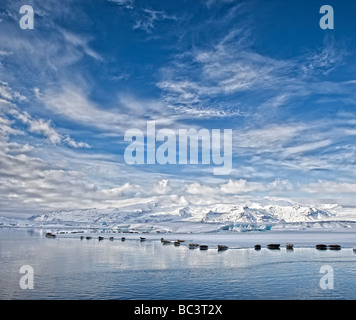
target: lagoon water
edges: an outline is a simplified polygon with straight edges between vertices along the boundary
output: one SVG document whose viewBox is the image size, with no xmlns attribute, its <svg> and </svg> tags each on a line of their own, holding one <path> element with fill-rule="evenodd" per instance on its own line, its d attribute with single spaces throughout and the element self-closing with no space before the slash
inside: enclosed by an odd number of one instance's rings
<svg viewBox="0 0 356 320">
<path fill-rule="evenodd" d="M 356 255 L 351 248 L 344 248 L 339 251 L 319 251 L 311 247 L 296 248 L 292 251 L 265 249 L 256 252 L 253 248 L 232 248 L 222 253 L 213 248 L 206 251 L 192 250 L 185 245 L 178 247 L 171 245 L 162 245 L 159 240 L 150 240 L 142 242 L 135 240 L 98 241 L 97 236 L 90 240 L 80 240 L 78 235 L 74 237 L 57 237 L 53 239 L 46 238 L 44 234 L 35 229 L 0 228 L 0 299 L 111 299 L 180 300 L 191 299 L 195 300 L 284 299 L 356 299 Z M 34 271 L 34 289 L 21 289 L 19 282 L 22 275 L 19 268 L 24 265 L 31 265 Z M 332 266 L 334 273 L 334 289 L 321 289 L 320 280 L 326 274 L 320 273 L 320 268 L 325 265 Z"/>
</svg>

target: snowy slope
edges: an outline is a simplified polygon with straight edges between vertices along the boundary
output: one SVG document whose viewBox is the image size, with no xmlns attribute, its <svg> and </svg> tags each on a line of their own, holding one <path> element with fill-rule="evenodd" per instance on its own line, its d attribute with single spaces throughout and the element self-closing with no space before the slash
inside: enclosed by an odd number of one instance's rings
<svg viewBox="0 0 356 320">
<path fill-rule="evenodd" d="M 188 224 L 192 227 L 202 223 L 206 225 L 215 224 L 217 229 L 227 226 L 231 230 L 238 230 L 242 228 L 248 230 L 265 230 L 277 225 L 296 225 L 300 224 L 304 226 L 307 222 L 317 226 L 316 222 L 331 223 L 338 225 L 337 221 L 344 221 L 343 208 L 336 205 L 324 205 L 319 207 L 302 205 L 289 201 L 262 201 L 235 203 L 196 204 L 182 197 L 165 197 L 161 196 L 135 202 L 135 199 L 117 208 L 55 211 L 43 215 L 33 216 L 29 220 L 36 224 L 48 224 L 99 226 L 113 227 L 125 224 L 129 226 L 139 224 L 148 226 L 161 225 L 178 226 L 177 222 Z M 356 221 L 349 218 L 355 216 L 348 212 L 348 220 Z"/>
</svg>

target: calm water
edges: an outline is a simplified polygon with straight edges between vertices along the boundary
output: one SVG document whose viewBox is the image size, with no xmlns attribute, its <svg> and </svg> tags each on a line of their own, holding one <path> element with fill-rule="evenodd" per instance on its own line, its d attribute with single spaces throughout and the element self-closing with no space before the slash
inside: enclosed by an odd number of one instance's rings
<svg viewBox="0 0 356 320">
<path fill-rule="evenodd" d="M 230 249 L 224 252 L 191 250 L 184 246 L 176 247 L 172 245 L 164 246 L 158 241 L 150 241 L 142 242 L 130 240 L 124 242 L 92 239 L 82 241 L 78 238 L 64 238 L 48 239 L 35 230 L 0 228 L 0 259 L 1 263 L 0 276 L 0 299 L 174 299 L 212 299 L 216 300 L 235 299 L 356 299 L 356 256 L 350 248 L 339 251 L 320 251 L 310 248 L 297 248 L 291 252 L 282 249 L 278 251 L 263 249 L 259 252 L 252 249 Z M 22 265 L 31 265 L 34 271 L 34 290 L 24 290 L 20 288 L 19 281 L 22 276 L 19 272 Z M 322 276 L 319 269 L 324 265 L 330 265 L 334 271 L 334 289 L 322 290 L 319 283 Z"/>
</svg>

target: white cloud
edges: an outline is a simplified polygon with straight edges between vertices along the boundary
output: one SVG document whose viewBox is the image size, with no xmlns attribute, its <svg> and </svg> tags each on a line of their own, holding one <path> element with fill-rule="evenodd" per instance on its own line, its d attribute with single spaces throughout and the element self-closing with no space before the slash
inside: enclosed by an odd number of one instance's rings
<svg viewBox="0 0 356 320">
<path fill-rule="evenodd" d="M 179 114 L 179 118 L 192 118 L 192 117 L 196 119 L 201 118 L 203 119 L 208 118 L 224 118 L 236 116 L 245 116 L 246 114 L 245 112 L 241 111 L 239 105 L 233 106 L 234 105 L 228 106 L 222 106 L 217 104 L 215 105 L 199 106 L 185 105 L 168 105 L 171 109 L 175 111 Z"/>
<path fill-rule="evenodd" d="M 107 207 L 117 205 L 119 201 L 135 194 L 141 188 L 135 185 L 128 183 L 107 188 L 99 188 L 95 182 L 89 180 L 86 172 L 73 170 L 66 168 L 67 164 L 56 164 L 31 156 L 23 154 L 9 155 L 0 150 L 0 201 L 2 204 L 9 203 L 9 206 L 2 207 L 1 211 L 10 211 L 16 208 L 21 211 L 30 211 L 37 207 L 37 211 L 48 210 L 75 208 Z"/>
<path fill-rule="evenodd" d="M 231 196 L 236 195 L 247 194 L 253 192 L 263 192 L 267 193 L 272 192 L 287 192 L 293 190 L 294 187 L 290 181 L 277 178 L 273 181 L 269 183 L 256 182 L 250 181 L 243 179 L 234 180 L 230 179 L 225 183 L 217 185 L 206 185 L 196 182 L 190 184 L 186 186 L 186 193 L 193 195 L 208 195 L 211 197 L 218 197 L 223 198 L 227 195 Z"/>
<path fill-rule="evenodd" d="M 280 147 L 288 143 L 292 140 L 298 137 L 305 129 L 305 124 L 269 124 L 262 128 L 256 129 L 245 130 L 241 130 L 237 131 L 234 137 L 233 141 L 236 148 L 248 148 L 259 149 L 255 152 L 262 152 L 268 150 L 275 152 L 276 148 Z"/>
<path fill-rule="evenodd" d="M 12 96 L 11 91 L 10 93 L 6 86 L 1 86 L 0 89 L 0 96 L 5 99 L 8 100 L 12 100 L 13 97 Z"/>
<path fill-rule="evenodd" d="M 291 156 L 298 154 L 302 154 L 307 152 L 314 151 L 319 149 L 324 148 L 332 144 L 333 143 L 332 141 L 328 139 L 328 140 L 319 141 L 310 143 L 307 143 L 296 146 L 285 148 L 283 151 L 284 155 L 288 157 Z"/>
<path fill-rule="evenodd" d="M 71 147 L 76 148 L 90 148 L 89 144 L 81 142 L 77 142 L 70 137 L 61 135 L 59 132 L 52 127 L 52 122 L 49 120 L 45 120 L 40 118 L 38 119 L 34 119 L 26 112 L 21 112 L 16 109 L 9 110 L 10 115 L 11 114 L 23 123 L 28 125 L 28 132 L 39 134 L 45 136 L 48 141 L 52 144 L 56 145 L 64 143 Z"/>
<path fill-rule="evenodd" d="M 122 6 L 128 9 L 133 9 L 134 0 L 107 0 L 110 2 L 115 4 L 119 6 Z"/>
<path fill-rule="evenodd" d="M 162 125 L 169 126 L 177 121 L 180 117 L 174 114 L 171 109 L 164 107 L 163 103 L 157 100 L 141 99 L 128 95 L 118 95 L 116 107 L 111 109 L 105 109 L 93 102 L 85 93 L 83 89 L 66 83 L 63 87 L 50 89 L 42 93 L 39 98 L 46 108 L 55 114 L 63 116 L 75 122 L 80 123 L 89 127 L 99 129 L 107 133 L 111 133 L 115 135 L 123 135 L 126 130 L 133 128 L 145 129 L 148 120 L 154 120 L 157 126 Z"/>
<path fill-rule="evenodd" d="M 158 82 L 157 86 L 161 89 L 170 94 L 164 98 L 165 100 L 172 103 L 179 104 L 189 103 L 192 104 L 200 102 L 200 96 L 204 94 L 204 93 L 208 93 L 208 88 L 201 86 L 197 83 L 190 81 L 186 80 L 182 81 L 168 80 Z"/>
<path fill-rule="evenodd" d="M 168 179 L 159 180 L 157 184 L 153 186 L 152 190 L 154 194 L 166 194 L 170 192 L 172 190 L 169 184 L 169 180 Z"/>
<path fill-rule="evenodd" d="M 3 115 L 2 117 L 0 112 L 0 139 L 4 141 L 8 141 L 9 136 L 12 135 L 22 135 L 25 133 L 21 131 L 12 127 L 13 122 L 8 119 Z"/>
<path fill-rule="evenodd" d="M 246 28 L 233 29 L 219 40 L 203 48 L 196 47 L 177 56 L 171 65 L 161 69 L 162 79 L 156 84 L 162 91 L 162 99 L 177 108 L 187 106 L 206 106 L 213 99 L 232 99 L 238 101 L 236 96 L 247 92 L 251 94 L 255 92 L 266 101 L 270 100 L 269 105 L 279 106 L 289 100 L 290 92 L 281 91 L 281 81 L 286 85 L 297 81 L 289 76 L 298 71 L 300 61 L 276 59 L 261 55 L 251 49 L 250 31 Z M 274 98 L 278 97 L 278 101 Z"/>
<path fill-rule="evenodd" d="M 220 191 L 225 194 L 234 194 L 245 193 L 253 191 L 262 191 L 266 188 L 265 187 L 259 183 L 249 182 L 248 181 L 243 179 L 237 180 L 232 180 L 230 179 L 227 183 L 220 185 Z"/>
<path fill-rule="evenodd" d="M 330 38 L 326 38 L 324 42 L 324 46 L 317 51 L 309 54 L 305 59 L 301 65 L 301 68 L 305 76 L 312 76 L 318 73 L 327 74 L 334 70 L 336 66 L 342 64 L 344 58 L 347 54 L 346 50 L 336 45 L 335 40 Z"/>
<path fill-rule="evenodd" d="M 80 36 L 64 30 L 61 30 L 62 33 L 66 41 L 75 47 L 81 50 L 87 55 L 91 57 L 96 60 L 102 61 L 103 59 L 101 55 L 89 47 L 88 42 L 89 44 L 89 40 L 82 36 Z"/>
<path fill-rule="evenodd" d="M 78 122 L 97 127 L 103 125 L 101 124 L 112 125 L 117 124 L 121 119 L 121 115 L 110 112 L 109 111 L 101 110 L 95 104 L 90 101 L 82 91 L 74 86 L 67 85 L 62 88 L 55 88 L 52 90 L 45 91 L 41 96 L 41 100 L 49 110 L 57 114 L 66 116 L 68 118 Z"/>
<path fill-rule="evenodd" d="M 162 92 L 162 99 L 178 112 L 186 112 L 186 110 L 200 110 L 211 104 L 211 100 L 244 102 L 245 110 L 249 110 L 255 117 L 263 120 L 264 115 L 271 115 L 280 107 L 289 107 L 300 103 L 300 99 L 319 94 L 318 99 L 322 99 L 328 94 L 342 95 L 337 97 L 334 101 L 354 101 L 354 90 L 350 88 L 351 83 L 346 83 L 322 81 L 316 76 L 325 75 L 342 64 L 347 53 L 345 49 L 337 46 L 334 40 L 326 38 L 324 46 L 319 49 L 287 59 L 276 58 L 261 54 L 253 49 L 253 41 L 251 35 L 251 27 L 246 23 L 241 23 L 239 27 L 227 28 L 228 32 L 209 43 L 200 46 L 196 45 L 191 49 L 177 55 L 172 63 L 161 70 L 162 79 L 156 83 Z M 195 112 L 185 114 L 194 118 Z M 226 112 L 225 117 L 237 115 Z M 215 21 L 209 21 L 209 27 L 213 26 Z M 208 111 L 204 116 L 209 117 Z M 214 118 L 214 113 L 209 114 Z"/>
<path fill-rule="evenodd" d="M 356 195 L 356 183 L 345 182 L 329 181 L 324 180 L 320 180 L 317 182 L 309 183 L 309 184 L 302 186 L 302 190 L 308 193 L 313 194 L 321 194 L 325 196 L 336 195 Z"/>
<path fill-rule="evenodd" d="M 10 52 L 5 50 L 0 50 L 0 56 L 6 56 L 14 54 L 12 53 L 14 52 Z"/>
<path fill-rule="evenodd" d="M 66 85 L 62 89 L 50 90 L 43 93 L 41 100 L 47 108 L 54 113 L 65 117 L 71 120 L 85 125 L 89 127 L 99 128 L 101 130 L 112 132 L 119 134 L 123 134 L 125 128 L 133 127 L 138 125 L 140 119 L 135 119 L 121 110 L 108 110 L 102 109 L 90 100 L 82 91 L 82 90 L 73 86 Z"/>
<path fill-rule="evenodd" d="M 7 101 L 15 101 L 13 100 L 19 101 L 23 101 L 27 100 L 27 98 L 18 92 L 12 89 L 7 82 L 4 82 L 0 80 L 0 97 L 6 100 Z"/>
<path fill-rule="evenodd" d="M 256 171 L 260 173 L 264 172 L 274 174 L 283 172 L 290 175 L 292 171 L 299 172 L 306 172 L 316 170 L 326 170 L 341 174 L 356 175 L 356 171 L 353 167 L 355 155 L 355 150 L 351 145 L 352 129 L 348 130 L 344 128 L 351 127 L 349 122 L 352 118 L 336 118 L 331 121 L 330 119 L 321 119 L 317 121 L 277 124 L 268 124 L 258 129 L 251 129 L 245 128 L 234 131 L 233 148 L 235 157 L 243 157 L 244 162 L 254 167 Z M 320 171 L 320 178 L 324 173 Z"/>
<path fill-rule="evenodd" d="M 273 181 L 267 184 L 266 189 L 272 191 L 292 191 L 294 188 L 293 184 L 288 180 L 278 178 Z"/>
<path fill-rule="evenodd" d="M 144 31 L 148 33 L 152 33 L 155 28 L 155 24 L 160 21 L 167 20 L 177 20 L 177 17 L 172 15 L 172 16 L 163 11 L 158 11 L 150 9 L 143 9 L 142 8 L 140 17 L 137 19 L 135 24 L 133 27 L 134 30 L 139 29 Z"/>
<path fill-rule="evenodd" d="M 112 200 L 114 200 L 118 198 L 126 197 L 131 195 L 138 190 L 139 190 L 139 186 L 135 185 L 131 185 L 130 183 L 123 184 L 123 185 L 109 189 L 105 189 L 101 190 L 98 191 L 98 195 L 103 197 L 103 199 Z"/>
<path fill-rule="evenodd" d="M 28 132 L 45 136 L 50 143 L 55 145 L 64 143 L 73 148 L 87 148 L 91 147 L 87 143 L 81 142 L 77 142 L 69 136 L 64 136 L 54 129 L 51 121 L 42 119 L 42 118 L 35 119 L 30 116 L 28 112 L 21 112 L 15 103 L 20 103 L 28 99 L 18 92 L 14 90 L 5 82 L 0 81 L 0 96 L 6 100 L 0 99 L 0 111 L 2 111 L 3 115 L 0 122 L 0 130 L 8 135 L 13 134 L 20 134 L 19 130 L 11 129 L 15 121 L 10 122 L 4 115 L 10 115 L 28 126 Z M 38 97 L 40 95 L 39 90 L 35 88 L 35 93 Z M 20 133 L 24 135 L 24 132 Z"/>
<path fill-rule="evenodd" d="M 216 194 L 216 192 L 215 188 L 209 186 L 203 185 L 197 182 L 195 182 L 186 186 L 186 191 L 188 194 L 195 195 L 203 195 L 210 196 Z"/>
<path fill-rule="evenodd" d="M 50 121 L 46 121 L 42 119 L 34 120 L 30 119 L 26 119 L 25 123 L 29 124 L 29 131 L 35 133 L 42 134 L 48 139 L 50 143 L 55 144 L 60 144 L 62 140 L 60 135 L 57 131 L 52 128 L 51 123 Z"/>
<path fill-rule="evenodd" d="M 82 142 L 78 142 L 72 139 L 71 137 L 67 136 L 66 137 L 62 137 L 62 141 L 69 146 L 76 149 L 87 148 L 91 148 L 91 147 L 88 143 Z"/>
</svg>

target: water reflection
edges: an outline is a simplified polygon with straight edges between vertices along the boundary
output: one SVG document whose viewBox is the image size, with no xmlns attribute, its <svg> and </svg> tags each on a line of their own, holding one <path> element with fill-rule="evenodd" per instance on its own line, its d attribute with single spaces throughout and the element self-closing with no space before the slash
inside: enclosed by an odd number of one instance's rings
<svg viewBox="0 0 356 320">
<path fill-rule="evenodd" d="M 1 282 L 0 299 L 162 299 L 321 299 L 338 298 L 351 299 L 355 298 L 356 277 L 354 267 L 356 257 L 352 249 L 343 249 L 339 251 L 319 251 L 314 248 L 297 248 L 290 251 L 283 248 L 279 250 L 270 250 L 263 248 L 257 251 L 253 248 L 247 249 L 230 248 L 221 252 L 211 247 L 206 251 L 188 249 L 187 242 L 177 247 L 173 245 L 163 245 L 160 241 L 132 239 L 110 241 L 106 239 L 98 242 L 97 235 L 90 240 L 80 240 L 79 235 L 75 238 L 61 238 L 49 239 L 44 237 L 42 231 L 32 230 L 0 229 L 0 255 L 1 267 L 0 274 Z M 325 264 L 333 265 L 335 272 L 335 290 L 326 292 L 319 288 L 320 267 Z M 35 290 L 21 290 L 19 286 L 19 268 L 25 264 L 33 266 L 35 274 Z"/>
</svg>

